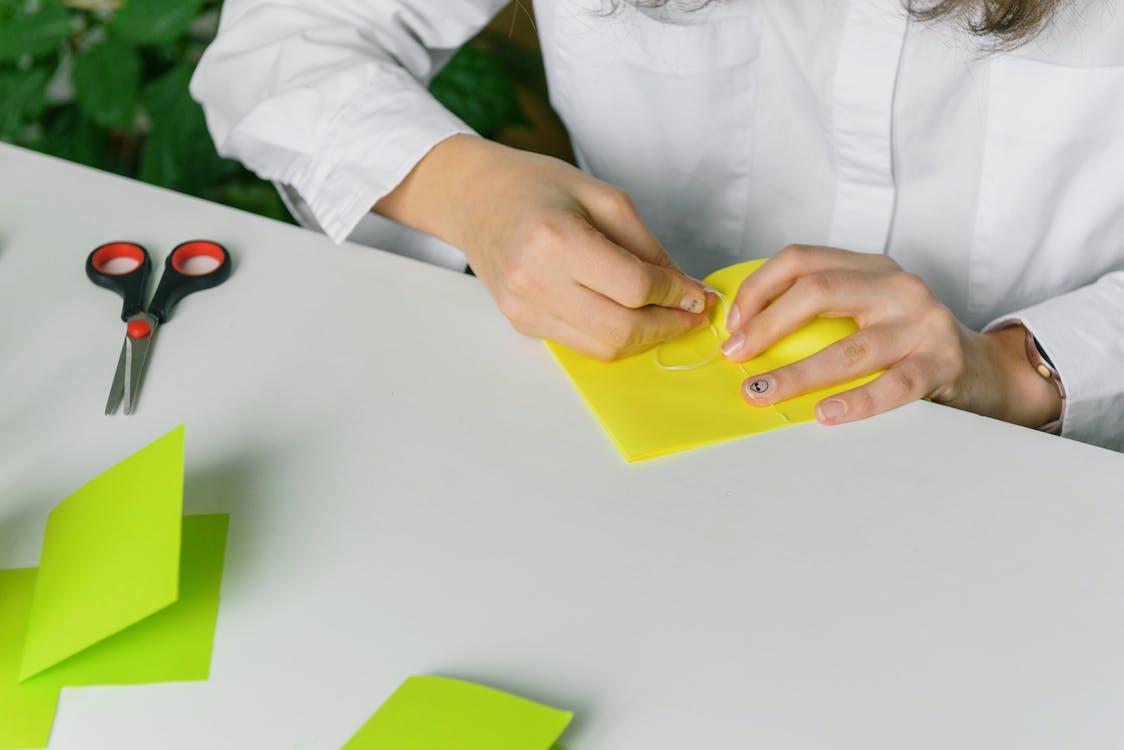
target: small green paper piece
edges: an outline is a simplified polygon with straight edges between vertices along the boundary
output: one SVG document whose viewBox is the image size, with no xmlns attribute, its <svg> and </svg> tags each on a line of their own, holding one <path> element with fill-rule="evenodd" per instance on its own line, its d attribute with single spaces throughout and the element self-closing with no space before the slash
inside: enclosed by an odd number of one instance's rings
<svg viewBox="0 0 1124 750">
<path fill-rule="evenodd" d="M 59 693 L 58 688 L 22 686 L 18 684 L 19 667 L 36 577 L 36 569 L 17 569 L 13 570 L 0 570 L 0 750 L 9 750 L 45 747 L 48 742 L 56 710 Z"/>
<path fill-rule="evenodd" d="M 87 483 L 51 511 L 48 518 L 20 673 L 21 682 L 118 633 L 177 601 L 179 592 L 183 473 L 183 429 L 182 425 Z"/>
<path fill-rule="evenodd" d="M 490 688 L 459 680 L 435 676 L 415 676 L 406 680 L 345 746 L 342 750 L 549 750 L 571 721 L 573 714 Z"/>
</svg>

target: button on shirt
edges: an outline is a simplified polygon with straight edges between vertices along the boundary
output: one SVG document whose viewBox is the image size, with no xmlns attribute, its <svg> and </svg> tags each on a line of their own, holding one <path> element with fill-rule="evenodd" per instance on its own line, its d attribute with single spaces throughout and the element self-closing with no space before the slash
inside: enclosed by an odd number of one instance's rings
<svg viewBox="0 0 1124 750">
<path fill-rule="evenodd" d="M 646 222 L 687 272 L 698 276 L 743 259 L 771 256 L 788 243 L 822 244 L 889 255 L 922 278 L 964 323 L 978 330 L 1016 320 L 1030 329 L 1055 365 L 1067 390 L 1063 435 L 1124 450 L 1124 0 L 1071 0 L 1039 37 L 1012 51 L 998 52 L 954 23 L 911 21 L 899 0 L 725 0 L 691 12 L 673 0 L 660 9 L 623 2 L 611 13 L 603 0 L 536 0 L 535 11 L 553 105 L 567 125 L 582 168 L 629 191 Z M 340 241 L 359 230 L 378 245 L 380 220 L 368 213 L 438 141 L 470 129 L 431 98 L 424 85 L 457 48 L 486 24 L 504 0 L 226 0 L 218 37 L 203 57 L 192 84 L 220 151 L 278 184 L 295 214 Z M 454 265 L 464 257 L 438 243 L 417 243 L 431 260 Z M 387 240 L 400 241 L 404 230 L 394 227 Z"/>
</svg>

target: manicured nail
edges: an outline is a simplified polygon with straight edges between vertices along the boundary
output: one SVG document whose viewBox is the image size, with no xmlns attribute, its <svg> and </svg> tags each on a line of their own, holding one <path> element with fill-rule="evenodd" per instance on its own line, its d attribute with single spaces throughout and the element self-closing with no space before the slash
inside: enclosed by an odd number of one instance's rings
<svg viewBox="0 0 1124 750">
<path fill-rule="evenodd" d="M 730 308 L 726 324 L 727 330 L 731 330 L 737 327 L 740 322 L 741 316 L 740 310 L 736 306 Z"/>
<path fill-rule="evenodd" d="M 761 400 L 770 397 L 774 388 L 772 378 L 765 375 L 746 382 L 744 388 L 747 397 L 756 400 Z"/>
<path fill-rule="evenodd" d="M 817 408 L 818 414 L 820 421 L 829 422 L 835 421 L 843 417 L 846 411 L 846 403 L 839 399 L 831 399 L 821 403 Z"/>
<path fill-rule="evenodd" d="M 745 343 L 745 337 L 742 333 L 737 333 L 722 344 L 722 351 L 725 356 L 731 356 L 742 348 Z"/>
<path fill-rule="evenodd" d="M 706 305 L 705 298 L 692 294 L 688 294 L 681 302 L 680 307 L 687 312 L 696 313 L 700 313 L 704 311 Z"/>
</svg>

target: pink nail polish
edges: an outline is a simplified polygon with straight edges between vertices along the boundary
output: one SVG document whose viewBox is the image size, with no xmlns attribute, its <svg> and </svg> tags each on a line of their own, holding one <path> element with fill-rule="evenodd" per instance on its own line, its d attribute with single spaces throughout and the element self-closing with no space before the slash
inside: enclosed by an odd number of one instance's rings
<svg viewBox="0 0 1124 750">
<path fill-rule="evenodd" d="M 737 333 L 724 342 L 722 346 L 722 351 L 725 356 L 731 356 L 741 349 L 745 343 L 745 337 L 742 333 Z"/>
<path fill-rule="evenodd" d="M 759 400 L 770 398 L 774 389 L 774 384 L 770 377 L 767 376 L 763 377 L 758 377 L 748 381 L 744 385 L 744 390 L 748 398 Z"/>
<path fill-rule="evenodd" d="M 741 315 L 740 310 L 736 307 L 732 307 L 729 312 L 726 326 L 728 331 L 737 327 L 740 322 Z"/>
<path fill-rule="evenodd" d="M 817 408 L 820 420 L 826 422 L 833 422 L 843 417 L 846 411 L 846 403 L 839 399 L 830 399 L 821 403 Z"/>
</svg>

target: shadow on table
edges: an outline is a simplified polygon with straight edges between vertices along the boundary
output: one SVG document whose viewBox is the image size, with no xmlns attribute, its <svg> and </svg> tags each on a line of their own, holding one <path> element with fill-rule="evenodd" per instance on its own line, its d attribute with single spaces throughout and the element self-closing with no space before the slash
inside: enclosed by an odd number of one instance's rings
<svg viewBox="0 0 1124 750">
<path fill-rule="evenodd" d="M 0 557 L 0 568 L 31 567 L 36 566 L 48 512 L 58 502 L 57 498 L 44 496 L 39 498 L 29 498 L 17 505 L 12 503 L 12 498 L 5 498 L 5 504 L 0 505 L 0 549 L 3 553 Z"/>
<path fill-rule="evenodd" d="M 224 591 L 233 591 L 245 586 L 252 586 L 259 566 L 267 564 L 266 555 L 258 553 L 270 525 L 271 480 L 276 474 L 276 463 L 285 461 L 287 453 L 283 446 L 264 444 L 249 446 L 241 452 L 227 454 L 219 461 L 186 470 L 184 482 L 184 515 L 224 513 L 231 517 L 224 570 Z"/>
</svg>

